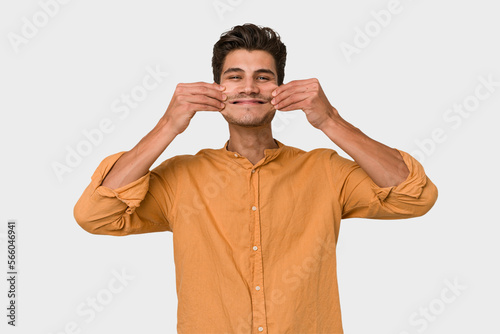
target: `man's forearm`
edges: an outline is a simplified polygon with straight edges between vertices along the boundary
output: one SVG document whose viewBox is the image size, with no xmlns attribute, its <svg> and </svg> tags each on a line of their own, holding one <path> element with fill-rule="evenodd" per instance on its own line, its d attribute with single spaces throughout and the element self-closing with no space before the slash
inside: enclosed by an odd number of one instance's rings
<svg viewBox="0 0 500 334">
<path fill-rule="evenodd" d="M 401 155 L 398 151 L 372 139 L 367 136 L 357 128 L 343 119 L 335 112 L 335 116 L 329 119 L 321 129 L 334 143 L 354 159 L 354 160 L 368 175 L 379 187 L 385 187 L 396 186 L 405 180 L 409 176 L 409 171 Z"/>
<path fill-rule="evenodd" d="M 173 140 L 176 136 L 176 132 L 172 130 L 167 122 L 162 118 L 154 128 L 133 148 L 129 151 L 123 154 L 116 162 L 101 184 L 112 189 L 117 189 L 134 181 L 147 174 L 151 166 L 158 158 Z"/>
</svg>

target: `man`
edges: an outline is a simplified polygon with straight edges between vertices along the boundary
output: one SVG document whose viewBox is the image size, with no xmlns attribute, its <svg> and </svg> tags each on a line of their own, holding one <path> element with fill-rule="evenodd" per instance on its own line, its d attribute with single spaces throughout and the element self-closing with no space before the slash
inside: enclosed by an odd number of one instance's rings
<svg viewBox="0 0 500 334">
<path fill-rule="evenodd" d="M 337 283 L 335 248 L 342 218 L 359 217 L 381 219 L 396 219 L 422 216 L 433 206 L 437 198 L 437 188 L 426 175 L 422 166 L 408 154 L 373 140 L 343 119 L 330 103 L 316 79 L 298 80 L 283 84 L 286 48 L 273 29 L 246 24 L 225 32 L 214 46 L 212 63 L 215 83 L 178 84 L 164 115 L 153 129 L 130 151 L 117 153 L 104 159 L 93 174 L 91 182 L 75 206 L 75 219 L 86 231 L 96 234 L 123 235 L 170 230 L 173 234 L 178 302 L 178 332 L 186 334 L 205 333 L 343 333 Z M 166 160 L 152 170 L 148 170 L 176 136 L 183 132 L 197 111 L 219 111 L 228 123 L 230 138 L 221 149 L 203 149 L 195 155 L 179 155 Z M 302 109 L 312 126 L 322 131 L 337 145 L 355 160 L 340 157 L 333 149 L 320 148 L 308 152 L 288 146 L 273 138 L 270 124 L 276 110 L 287 111 Z"/>
</svg>

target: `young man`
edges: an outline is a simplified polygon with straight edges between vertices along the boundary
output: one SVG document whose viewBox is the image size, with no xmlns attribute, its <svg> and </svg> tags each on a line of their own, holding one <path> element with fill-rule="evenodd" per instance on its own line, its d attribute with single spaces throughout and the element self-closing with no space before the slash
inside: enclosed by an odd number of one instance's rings
<svg viewBox="0 0 500 334">
<path fill-rule="evenodd" d="M 93 174 L 91 182 L 75 206 L 74 215 L 78 224 L 88 232 L 96 234 L 122 235 L 164 231 L 173 231 L 174 254 L 178 301 L 178 332 L 184 334 L 207 333 L 343 333 L 337 283 L 335 250 L 341 219 L 355 217 L 382 219 L 397 219 L 421 216 L 433 206 L 437 198 L 437 188 L 426 175 L 422 166 L 408 154 L 371 139 L 343 119 L 330 103 L 316 79 L 298 80 L 283 85 L 286 49 L 273 29 L 244 24 L 224 33 L 215 45 L 212 62 L 215 82 L 179 84 L 164 115 L 151 132 L 129 151 L 117 153 L 104 159 Z M 195 155 L 179 155 L 166 160 L 150 171 L 152 165 L 178 134 L 183 132 L 197 111 L 220 112 L 229 125 L 230 138 L 221 149 L 203 149 Z M 333 149 L 320 148 L 308 152 L 285 145 L 272 137 L 271 122 L 277 110 L 287 111 L 302 109 L 312 126 L 322 131 L 337 145 L 355 160 L 340 157 Z"/>
</svg>

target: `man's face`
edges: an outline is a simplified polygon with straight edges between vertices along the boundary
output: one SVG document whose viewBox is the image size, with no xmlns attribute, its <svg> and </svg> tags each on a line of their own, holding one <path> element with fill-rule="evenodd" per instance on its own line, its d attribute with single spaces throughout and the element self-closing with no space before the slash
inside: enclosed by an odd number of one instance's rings
<svg viewBox="0 0 500 334">
<path fill-rule="evenodd" d="M 220 112 L 228 123 L 248 127 L 257 127 L 271 123 L 276 111 L 270 102 L 272 98 L 271 92 L 278 87 L 277 82 L 277 73 L 274 59 L 271 54 L 265 51 L 259 50 L 250 51 L 246 50 L 234 50 L 227 55 L 223 67 L 220 84 L 226 87 L 224 92 L 228 97 L 225 103 L 225 108 Z"/>
</svg>

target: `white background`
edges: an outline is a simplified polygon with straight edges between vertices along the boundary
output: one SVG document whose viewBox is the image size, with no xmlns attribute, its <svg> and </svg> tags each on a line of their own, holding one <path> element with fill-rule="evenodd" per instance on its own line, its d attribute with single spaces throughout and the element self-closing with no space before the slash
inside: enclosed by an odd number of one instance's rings
<svg viewBox="0 0 500 334">
<path fill-rule="evenodd" d="M 43 9 L 38 1 L 3 1 L 0 6 L 1 169 L 0 218 L 1 268 L 6 268 L 6 220 L 15 219 L 18 225 L 18 327 L 6 325 L 7 280 L 0 280 L 1 333 L 175 333 L 177 304 L 171 232 L 120 237 L 90 235 L 79 227 L 73 217 L 73 208 L 100 161 L 109 155 L 132 148 L 160 120 L 178 82 L 213 81 L 211 65 L 212 48 L 222 32 L 246 21 L 274 28 L 289 49 L 285 81 L 317 77 L 329 99 L 345 119 L 376 140 L 418 156 L 427 173 L 439 190 L 439 199 L 431 211 L 423 217 L 391 221 L 352 219 L 343 221 L 338 247 L 338 272 L 344 329 L 346 334 L 500 333 L 499 221 L 498 133 L 500 98 L 500 57 L 498 4 L 490 0 L 456 1 L 402 0 L 387 25 L 379 25 L 371 11 L 387 10 L 389 1 L 252 1 L 248 0 L 194 1 L 74 1 L 51 8 L 55 13 L 44 22 Z M 228 139 L 227 124 L 221 115 L 211 112 L 199 112 L 154 165 L 176 154 L 194 154 L 203 148 L 220 148 Z M 274 136 L 284 144 L 308 150 L 323 147 L 332 148 L 346 156 L 327 136 L 310 125 L 301 110 L 286 114 L 278 112 L 273 122 Z M 113 111 L 112 104 L 141 85 L 149 66 L 170 74 L 123 118 Z M 75 166 L 58 178 L 52 166 L 65 163 L 69 151 L 86 142 L 83 132 L 96 129 L 104 118 L 112 121 L 112 127 Z M 489 78 L 498 83 L 486 99 L 474 99 L 475 89 L 482 84 L 478 77 Z M 118 293 L 110 293 L 108 284 L 113 281 L 113 270 L 133 276 Z M 88 299 L 107 296 L 106 303 L 93 319 L 76 310 L 89 310 Z M 26 22 L 38 22 L 38 31 L 17 46 L 11 41 L 14 35 L 21 36 Z M 461 285 L 459 293 L 447 292 L 447 303 L 441 297 L 447 281 Z M 470 102 L 468 114 L 447 113 L 451 107 Z M 359 52 L 347 58 L 340 45 L 357 45 Z M 359 30 L 370 32 L 368 45 L 360 45 Z M 430 143 L 433 131 L 439 134 L 437 142 Z M 225 12 L 215 8 L 219 3 L 226 4 Z M 430 309 L 427 320 L 420 312 Z"/>
</svg>

